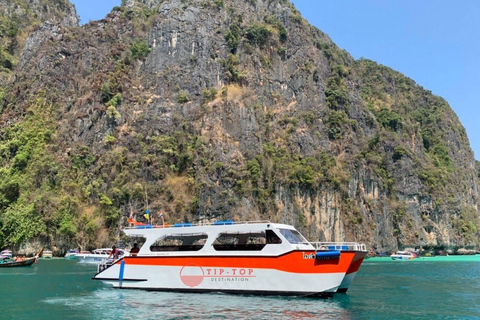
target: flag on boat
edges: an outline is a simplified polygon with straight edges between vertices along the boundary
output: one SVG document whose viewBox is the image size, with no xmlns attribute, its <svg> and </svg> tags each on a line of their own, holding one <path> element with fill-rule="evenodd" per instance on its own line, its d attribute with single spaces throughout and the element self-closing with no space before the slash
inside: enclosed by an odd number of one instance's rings
<svg viewBox="0 0 480 320">
<path fill-rule="evenodd" d="M 165 224 L 164 219 L 164 215 L 162 211 L 160 211 L 160 217 L 162 221 L 162 225 L 164 225 Z"/>
<path fill-rule="evenodd" d="M 146 210 L 144 216 L 148 221 L 150 217 L 149 212 L 150 214 L 149 210 Z"/>
</svg>

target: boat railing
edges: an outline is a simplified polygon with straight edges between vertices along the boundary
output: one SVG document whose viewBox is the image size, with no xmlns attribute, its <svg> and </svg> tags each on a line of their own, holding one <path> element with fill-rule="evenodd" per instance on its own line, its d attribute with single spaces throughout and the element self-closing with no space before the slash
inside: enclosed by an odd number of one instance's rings
<svg viewBox="0 0 480 320">
<path fill-rule="evenodd" d="M 210 226 L 233 225 L 240 225 L 253 224 L 272 223 L 268 220 L 248 221 L 240 221 L 226 220 L 224 221 L 217 221 L 209 223 L 177 223 L 173 224 L 155 225 L 148 224 L 132 226 L 124 228 L 126 230 L 151 229 L 158 228 L 172 228 L 183 227 L 206 226 Z"/>
<path fill-rule="evenodd" d="M 339 251 L 367 251 L 366 249 L 366 245 L 364 244 L 359 243 L 355 242 L 311 242 L 311 245 L 318 251 L 330 251 L 334 250 Z"/>
<path fill-rule="evenodd" d="M 112 266 L 116 263 L 116 261 L 120 260 L 124 257 L 121 257 L 115 260 L 111 258 L 108 258 L 102 261 L 98 266 L 97 273 L 98 273 L 107 269 Z"/>
</svg>

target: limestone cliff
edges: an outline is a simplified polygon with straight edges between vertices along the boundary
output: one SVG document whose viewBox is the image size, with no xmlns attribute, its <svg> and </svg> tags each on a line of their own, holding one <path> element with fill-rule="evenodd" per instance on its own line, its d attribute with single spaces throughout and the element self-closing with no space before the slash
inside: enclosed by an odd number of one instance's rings
<svg viewBox="0 0 480 320">
<path fill-rule="evenodd" d="M 36 240 L 64 248 L 75 245 L 100 246 L 118 236 L 117 231 L 132 211 L 140 220 L 147 203 L 155 218 L 162 209 L 168 222 L 191 221 L 267 219 L 296 225 L 309 239 L 319 241 L 363 241 L 374 250 L 385 251 L 408 245 L 473 245 L 479 242 L 477 171 L 466 133 L 448 103 L 394 70 L 367 60 L 356 60 L 339 48 L 322 32 L 308 24 L 292 4 L 284 0 L 128 0 L 102 20 L 79 27 L 75 12 L 52 19 L 37 18 L 41 25 L 30 33 L 0 94 L 1 123 L 0 136 L 0 243 L 18 245 Z M 55 1 L 22 1 L 27 6 Z M 10 3 L 0 0 L 0 8 Z"/>
</svg>

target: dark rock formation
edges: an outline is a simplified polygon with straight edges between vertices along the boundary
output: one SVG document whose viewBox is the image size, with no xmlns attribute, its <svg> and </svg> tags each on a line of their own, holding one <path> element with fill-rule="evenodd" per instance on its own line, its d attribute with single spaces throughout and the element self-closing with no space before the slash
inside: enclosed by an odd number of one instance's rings
<svg viewBox="0 0 480 320">
<path fill-rule="evenodd" d="M 1 123 L 0 136 L 0 196 L 0 244 L 20 244 L 36 239 L 61 247 L 98 245 L 111 239 L 133 210 L 140 219 L 147 202 L 152 213 L 163 209 L 168 222 L 191 221 L 268 219 L 296 225 L 310 240 L 361 241 L 380 252 L 407 245 L 472 245 L 479 242 L 477 170 L 465 131 L 446 102 L 397 72 L 368 60 L 356 60 L 333 44 L 329 37 L 307 23 L 288 0 L 207 0 L 127 1 L 102 20 L 78 27 L 78 19 L 68 3 L 56 11 L 32 31 L 0 96 Z M 27 232 L 14 219 L 14 210 L 35 226 Z M 24 1 L 27 7 L 35 5 L 36 1 Z M 9 2 L 0 0 L 0 8 Z M 36 133 L 27 135 L 27 127 Z"/>
</svg>

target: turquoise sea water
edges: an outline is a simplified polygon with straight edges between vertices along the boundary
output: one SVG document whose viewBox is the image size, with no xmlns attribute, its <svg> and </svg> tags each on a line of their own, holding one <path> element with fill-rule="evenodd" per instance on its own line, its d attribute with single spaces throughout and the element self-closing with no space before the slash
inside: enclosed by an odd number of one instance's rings
<svg viewBox="0 0 480 320">
<path fill-rule="evenodd" d="M 340 319 L 344 320 L 355 319 L 480 319 L 480 256 L 464 260 L 447 257 L 439 261 L 431 259 L 401 262 L 384 259 L 369 259 L 364 262 L 348 294 L 337 295 L 330 299 L 323 299 L 216 294 L 192 294 L 114 289 L 91 279 L 97 266 L 60 259 L 42 260 L 32 267 L 6 269 L 0 269 L 0 300 L 1 304 L 0 319 L 188 319 Z"/>
</svg>

